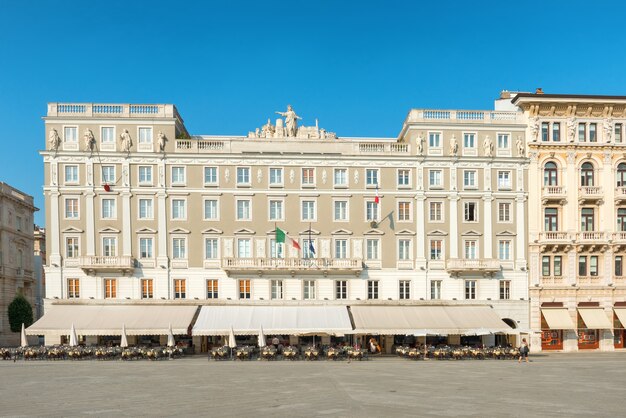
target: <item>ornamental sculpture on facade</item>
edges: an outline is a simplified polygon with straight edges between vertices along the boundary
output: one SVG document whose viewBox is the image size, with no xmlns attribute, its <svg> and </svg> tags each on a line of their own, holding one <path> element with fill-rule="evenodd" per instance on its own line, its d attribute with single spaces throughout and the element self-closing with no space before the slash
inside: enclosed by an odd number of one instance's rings
<svg viewBox="0 0 626 418">
<path fill-rule="evenodd" d="M 567 138 L 569 142 L 574 142 L 576 133 L 576 118 L 572 116 L 572 117 L 568 118 L 567 123 Z"/>
<path fill-rule="evenodd" d="M 296 114 L 291 105 L 289 105 L 286 112 L 274 112 L 285 118 L 284 120 L 281 118 L 277 118 L 274 126 L 270 118 L 267 119 L 267 123 L 260 128 L 256 128 L 254 132 L 248 132 L 248 138 L 262 139 L 263 138 L 291 138 L 314 139 L 336 139 L 337 135 L 322 128 L 319 128 L 317 120 L 315 126 L 298 126 L 298 121 L 303 118 Z"/>
<path fill-rule="evenodd" d="M 130 135 L 127 129 L 124 129 L 122 133 L 120 135 L 120 141 L 122 148 L 123 152 L 130 152 L 130 150 L 132 146 L 132 140 Z"/>
<path fill-rule="evenodd" d="M 605 141 L 606 143 L 610 143 L 612 142 L 613 130 L 613 125 L 612 118 L 609 117 L 604 119 L 603 124 L 603 130 Z"/>
<path fill-rule="evenodd" d="M 59 135 L 56 129 L 52 128 L 49 133 L 49 143 L 52 150 L 57 151 L 60 145 L 61 140 Z"/>
<path fill-rule="evenodd" d="M 95 138 L 92 131 L 91 130 L 87 128 L 84 132 L 83 138 L 84 140 L 85 147 L 85 151 L 93 151 L 96 143 Z"/>
<path fill-rule="evenodd" d="M 455 135 L 453 134 L 450 141 L 450 154 L 454 156 L 456 156 L 458 151 L 458 142 Z"/>
<path fill-rule="evenodd" d="M 167 139 L 165 135 L 162 131 L 159 131 L 158 136 L 158 140 L 159 148 L 160 152 L 164 152 L 167 140 Z"/>
<path fill-rule="evenodd" d="M 489 135 L 487 135 L 484 140 L 483 144 L 484 152 L 485 156 L 489 156 L 489 157 L 493 156 L 494 146 L 494 145 Z"/>
</svg>

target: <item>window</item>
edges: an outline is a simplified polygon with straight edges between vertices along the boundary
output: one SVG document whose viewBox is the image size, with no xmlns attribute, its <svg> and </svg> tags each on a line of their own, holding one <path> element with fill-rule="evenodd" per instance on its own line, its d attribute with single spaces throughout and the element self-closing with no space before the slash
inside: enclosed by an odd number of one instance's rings
<svg viewBox="0 0 626 418">
<path fill-rule="evenodd" d="M 464 148 L 476 148 L 476 135 L 473 133 L 466 133 L 464 134 L 463 135 L 463 144 Z"/>
<path fill-rule="evenodd" d="M 302 220 L 305 221 L 314 221 L 316 218 L 315 201 L 311 201 L 306 200 L 302 201 Z"/>
<path fill-rule="evenodd" d="M 218 220 L 218 200 L 214 199 L 206 199 L 208 200 L 204 200 L 204 219 L 207 220 Z"/>
<path fill-rule="evenodd" d="M 138 168 L 139 182 L 140 184 L 145 185 L 151 185 L 152 183 L 152 167 L 150 166 L 139 166 Z"/>
<path fill-rule="evenodd" d="M 64 127 L 64 141 L 67 142 L 77 142 L 78 140 L 78 128 L 76 127 Z"/>
<path fill-rule="evenodd" d="M 429 132 L 428 137 L 429 135 L 429 148 L 441 148 L 441 133 L 435 132 Z"/>
<path fill-rule="evenodd" d="M 440 280 L 432 280 L 430 283 L 431 299 L 433 300 L 437 300 L 441 299 L 442 295 L 441 291 L 442 287 L 442 281 Z"/>
<path fill-rule="evenodd" d="M 67 237 L 66 240 L 66 258 L 77 258 L 79 255 L 79 242 L 77 237 Z"/>
<path fill-rule="evenodd" d="M 78 166 L 74 165 L 66 165 L 65 168 L 65 183 L 68 184 L 73 183 L 77 183 L 79 182 L 78 175 Z"/>
<path fill-rule="evenodd" d="M 335 169 L 334 170 L 334 186 L 337 187 L 344 187 L 348 185 L 347 182 L 347 169 L 343 168 L 337 168 Z"/>
<path fill-rule="evenodd" d="M 401 221 L 410 221 L 411 219 L 411 202 L 404 202 L 400 201 L 402 202 L 398 202 L 398 220 Z"/>
<path fill-rule="evenodd" d="M 410 170 L 404 169 L 399 169 L 397 173 L 397 185 L 400 186 L 409 186 L 410 184 Z"/>
<path fill-rule="evenodd" d="M 443 254 L 443 241 L 439 239 L 432 239 L 434 240 L 430 240 L 430 260 L 442 260 Z"/>
<path fill-rule="evenodd" d="M 550 257 L 548 256 L 543 256 L 542 259 L 542 276 L 550 276 Z"/>
<path fill-rule="evenodd" d="M 347 239 L 336 239 L 335 242 L 335 258 L 338 259 L 344 259 L 348 258 L 347 255 Z"/>
<path fill-rule="evenodd" d="M 475 240 L 468 240 L 464 241 L 464 258 L 467 259 L 477 259 L 478 257 L 478 242 Z"/>
<path fill-rule="evenodd" d="M 620 124 L 618 123 L 614 125 L 614 139 L 616 143 L 622 143 L 623 139 L 623 124 Z"/>
<path fill-rule="evenodd" d="M 336 280 L 335 283 L 335 298 L 338 300 L 343 300 L 347 299 L 347 280 Z"/>
<path fill-rule="evenodd" d="M 80 298 L 80 283 L 79 279 L 68 279 L 67 281 L 67 285 L 68 299 L 71 299 Z"/>
<path fill-rule="evenodd" d="M 378 186 L 379 182 L 379 170 L 377 169 L 366 169 L 366 186 L 372 186 L 370 187 Z"/>
<path fill-rule="evenodd" d="M 623 256 L 616 256 L 614 260 L 614 272 L 615 276 L 621 277 L 623 274 Z"/>
<path fill-rule="evenodd" d="M 558 231 L 558 212 L 557 208 L 544 208 L 544 231 Z"/>
<path fill-rule="evenodd" d="M 102 219 L 112 219 L 116 218 L 116 216 L 115 199 L 102 199 L 102 211 L 101 215 Z"/>
<path fill-rule="evenodd" d="M 186 297 L 186 280 L 184 279 L 174 279 L 174 299 L 185 299 Z"/>
<path fill-rule="evenodd" d="M 172 219 L 175 220 L 181 220 L 186 219 L 186 200 L 182 199 L 173 199 L 172 202 Z"/>
<path fill-rule="evenodd" d="M 594 186 L 594 168 L 592 164 L 588 162 L 586 162 L 582 164 L 581 169 L 581 186 Z"/>
<path fill-rule="evenodd" d="M 186 178 L 185 167 L 172 167 L 172 185 L 184 185 L 186 181 Z"/>
<path fill-rule="evenodd" d="M 498 134 L 497 137 L 497 145 L 498 149 L 508 149 L 510 148 L 510 144 L 509 135 L 507 134 Z"/>
<path fill-rule="evenodd" d="M 316 295 L 315 282 L 314 280 L 304 280 L 303 283 L 303 299 L 306 300 L 312 300 L 316 299 Z"/>
<path fill-rule="evenodd" d="M 209 260 L 210 259 L 217 259 L 218 257 L 218 242 L 217 238 L 205 238 L 205 259 Z"/>
<path fill-rule="evenodd" d="M 142 144 L 148 144 L 152 143 L 153 137 L 152 132 L 152 128 L 150 127 L 139 127 L 139 143 Z"/>
<path fill-rule="evenodd" d="M 620 163 L 617 168 L 617 182 L 616 186 L 619 187 L 626 187 L 626 164 L 624 163 Z"/>
<path fill-rule="evenodd" d="M 251 201 L 249 200 L 237 200 L 236 203 L 236 212 L 237 220 L 251 220 Z"/>
<path fill-rule="evenodd" d="M 277 243 L 275 239 L 273 238 L 271 239 L 270 240 L 270 257 L 273 258 L 284 258 L 284 243 Z"/>
<path fill-rule="evenodd" d="M 237 167 L 237 185 L 250 185 L 250 168 L 248 167 Z"/>
<path fill-rule="evenodd" d="M 476 280 L 466 280 L 465 283 L 465 299 L 469 300 L 473 300 L 476 299 Z"/>
<path fill-rule="evenodd" d="M 380 241 L 377 239 L 367 239 L 366 242 L 366 251 L 367 259 L 370 260 L 378 260 L 379 258 L 379 245 Z"/>
<path fill-rule="evenodd" d="M 587 256 L 579 256 L 578 271 L 578 275 L 581 276 L 586 276 L 587 274 Z"/>
<path fill-rule="evenodd" d="M 561 141 L 560 140 L 560 123 L 558 122 L 553 122 L 552 127 L 552 141 L 557 142 Z"/>
<path fill-rule="evenodd" d="M 511 203 L 505 202 L 499 202 L 498 205 L 498 221 L 501 222 L 510 222 L 511 220 Z"/>
<path fill-rule="evenodd" d="M 508 280 L 501 280 L 499 284 L 500 289 L 500 299 L 503 300 L 509 300 L 510 298 L 510 292 L 511 282 Z"/>
<path fill-rule="evenodd" d="M 379 281 L 377 280 L 368 280 L 368 299 L 373 300 L 380 298 L 379 297 Z"/>
<path fill-rule="evenodd" d="M 116 243 L 116 237 L 104 237 L 102 238 L 103 248 L 103 256 L 110 257 L 116 256 L 117 254 Z"/>
<path fill-rule="evenodd" d="M 558 185 L 558 171 L 556 163 L 552 162 L 547 162 L 544 167 L 544 186 L 554 186 Z"/>
<path fill-rule="evenodd" d="M 562 276 L 562 257 L 560 256 L 554 256 L 553 259 L 553 270 L 554 276 Z"/>
<path fill-rule="evenodd" d="M 153 200 L 151 199 L 141 199 L 141 198 L 138 200 L 139 204 L 139 219 L 153 219 Z"/>
<path fill-rule="evenodd" d="M 116 182 L 115 170 L 115 166 L 110 166 L 106 165 L 108 166 L 102 166 L 101 170 L 102 176 L 102 182 L 108 184 L 115 184 Z"/>
<path fill-rule="evenodd" d="M 337 221 L 347 221 L 348 219 L 348 202 L 346 201 L 334 201 L 334 220 Z"/>
<path fill-rule="evenodd" d="M 211 279 L 207 280 L 207 299 L 218 299 L 218 280 L 214 279 Z"/>
<path fill-rule="evenodd" d="M 618 208 L 617 215 L 617 230 L 622 232 L 626 232 L 626 208 Z"/>
<path fill-rule="evenodd" d="M 112 298 L 116 298 L 117 296 L 117 280 L 115 279 L 106 279 L 104 280 L 105 290 L 105 298 L 107 299 Z"/>
<path fill-rule="evenodd" d="M 498 252 L 500 261 L 501 260 L 511 260 L 511 241 L 509 240 L 500 240 L 499 243 Z"/>
<path fill-rule="evenodd" d="M 204 184 L 207 185 L 217 185 L 218 183 L 217 167 L 204 167 Z"/>
<path fill-rule="evenodd" d="M 430 202 L 429 205 L 429 220 L 433 222 L 439 222 L 443 221 L 443 203 L 441 202 Z"/>
<path fill-rule="evenodd" d="M 16 230 L 18 231 L 22 231 L 23 229 L 23 221 L 22 217 L 18 216 L 16 216 Z"/>
<path fill-rule="evenodd" d="M 283 184 L 283 168 L 270 168 L 269 171 L 269 182 L 270 186 L 282 186 Z"/>
<path fill-rule="evenodd" d="M 374 221 L 378 220 L 378 216 L 379 204 L 378 204 L 373 201 L 366 201 L 366 221 Z"/>
<path fill-rule="evenodd" d="M 541 137 L 543 142 L 547 142 L 549 139 L 549 123 L 547 122 L 542 122 L 541 127 Z"/>
<path fill-rule="evenodd" d="M 410 280 L 400 280 L 399 283 L 399 299 L 402 300 L 406 300 L 410 299 Z"/>
<path fill-rule="evenodd" d="M 463 184 L 465 189 L 475 188 L 477 187 L 476 176 L 476 171 L 472 170 L 464 170 L 463 175 L 464 182 Z"/>
<path fill-rule="evenodd" d="M 498 189 L 503 190 L 509 190 L 512 188 L 511 179 L 511 172 L 509 171 L 498 171 Z"/>
<path fill-rule="evenodd" d="M 270 200 L 269 203 L 269 219 L 272 220 L 283 220 L 283 201 L 281 200 Z"/>
<path fill-rule="evenodd" d="M 139 239 L 140 247 L 140 258 L 143 259 L 149 259 L 153 258 L 153 238 L 145 237 L 147 238 L 141 238 Z"/>
<path fill-rule="evenodd" d="M 141 281 L 142 293 L 142 299 L 153 299 L 153 279 L 142 279 Z"/>
<path fill-rule="evenodd" d="M 464 221 L 467 222 L 478 222 L 477 203 L 475 202 L 465 202 L 464 205 Z"/>
<path fill-rule="evenodd" d="M 68 219 L 78 219 L 78 199 L 74 198 L 68 198 L 66 199 L 65 200 L 65 218 Z"/>
<path fill-rule="evenodd" d="M 589 142 L 597 142 L 597 124 L 595 123 L 589 123 Z"/>
<path fill-rule="evenodd" d="M 594 209 L 592 208 L 582 208 L 581 211 L 581 231 L 594 231 Z"/>
<path fill-rule="evenodd" d="M 101 130 L 101 142 L 104 143 L 115 143 L 115 131 L 114 127 L 102 127 Z"/>
<path fill-rule="evenodd" d="M 598 256 L 590 256 L 589 259 L 589 272 L 590 276 L 598 276 Z"/>
<path fill-rule="evenodd" d="M 251 240 L 248 238 L 241 238 L 237 240 L 237 257 L 240 258 L 251 258 Z"/>
<path fill-rule="evenodd" d="M 283 299 L 283 281 L 281 280 L 271 280 L 271 299 Z"/>
<path fill-rule="evenodd" d="M 173 248 L 172 246 L 173 254 L 173 259 L 185 259 L 187 258 L 186 251 L 186 238 L 173 238 Z"/>
<path fill-rule="evenodd" d="M 302 168 L 302 186 L 314 186 L 315 184 L 315 169 L 313 168 Z"/>
<path fill-rule="evenodd" d="M 411 258 L 411 253 L 410 249 L 411 245 L 410 246 L 411 242 L 409 239 L 400 239 L 398 242 L 398 259 L 401 260 L 410 260 Z"/>
<path fill-rule="evenodd" d="M 443 187 L 442 175 L 442 171 L 440 170 L 429 170 L 429 187 L 432 188 Z"/>
<path fill-rule="evenodd" d="M 251 282 L 248 278 L 244 280 L 239 280 L 239 299 L 251 299 Z"/>
<path fill-rule="evenodd" d="M 579 123 L 578 126 L 578 138 L 579 142 L 585 142 L 586 140 L 586 124 L 584 123 Z"/>
</svg>

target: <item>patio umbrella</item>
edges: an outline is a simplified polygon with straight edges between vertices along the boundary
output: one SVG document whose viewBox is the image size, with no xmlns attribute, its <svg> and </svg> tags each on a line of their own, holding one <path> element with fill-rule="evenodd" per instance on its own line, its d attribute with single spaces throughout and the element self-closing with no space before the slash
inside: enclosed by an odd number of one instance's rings
<svg viewBox="0 0 626 418">
<path fill-rule="evenodd" d="M 175 341 L 174 336 L 172 330 L 171 323 L 169 324 L 168 335 L 167 347 L 171 347 L 175 346 Z"/>
<path fill-rule="evenodd" d="M 126 334 L 125 324 L 124 323 L 122 327 L 121 340 L 120 347 L 124 348 L 128 347 L 127 335 Z"/>
<path fill-rule="evenodd" d="M 28 347 L 28 342 L 26 336 L 25 329 L 25 325 L 26 324 L 22 323 L 21 334 L 21 347 Z"/>
<path fill-rule="evenodd" d="M 78 345 L 78 339 L 77 337 L 75 328 L 73 323 L 72 322 L 70 333 L 70 337 L 69 346 L 74 347 Z"/>
<path fill-rule="evenodd" d="M 262 325 L 261 325 L 259 334 L 258 339 L 258 344 L 259 348 L 262 348 L 266 346 L 266 339 L 263 330 Z"/>
</svg>

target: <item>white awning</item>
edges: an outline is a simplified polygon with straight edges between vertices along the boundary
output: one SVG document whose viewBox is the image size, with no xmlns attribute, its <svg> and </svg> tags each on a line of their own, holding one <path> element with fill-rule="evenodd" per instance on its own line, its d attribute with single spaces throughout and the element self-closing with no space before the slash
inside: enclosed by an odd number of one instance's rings
<svg viewBox="0 0 626 418">
<path fill-rule="evenodd" d="M 512 329 L 504 323 L 490 306 L 432 306 L 428 305 L 420 306 L 361 306 L 357 305 L 350 307 L 355 326 L 354 334 L 407 335 L 414 335 L 418 336 L 431 335 L 483 335 L 500 332 L 507 332 Z"/>
<path fill-rule="evenodd" d="M 550 329 L 563 330 L 575 330 L 576 328 L 569 314 L 567 309 L 563 308 L 550 308 L 548 309 L 542 309 L 541 312 L 545 319 Z"/>
<path fill-rule="evenodd" d="M 187 334 L 190 325 L 197 310 L 197 306 L 138 305 L 50 305 L 42 318 L 29 327 L 26 331 L 28 335 L 68 334 L 73 323 L 78 335 L 105 335 L 110 336 L 121 335 L 122 326 L 125 326 L 127 335 L 167 335 L 170 323 L 173 333 L 178 335 Z"/>
<path fill-rule="evenodd" d="M 585 325 L 589 329 L 612 329 L 613 327 L 611 323 L 608 319 L 604 310 L 600 308 L 587 308 L 583 309 L 577 309 Z"/>
<path fill-rule="evenodd" d="M 200 336 L 209 335 L 228 335 L 232 326 L 235 335 L 257 335 L 262 325 L 265 335 L 311 335 L 318 334 L 341 335 L 352 332 L 352 327 L 346 306 L 203 306 L 191 334 Z"/>
<path fill-rule="evenodd" d="M 626 308 L 614 308 L 615 313 L 617 316 L 620 322 L 621 322 L 622 328 L 626 328 Z"/>
</svg>

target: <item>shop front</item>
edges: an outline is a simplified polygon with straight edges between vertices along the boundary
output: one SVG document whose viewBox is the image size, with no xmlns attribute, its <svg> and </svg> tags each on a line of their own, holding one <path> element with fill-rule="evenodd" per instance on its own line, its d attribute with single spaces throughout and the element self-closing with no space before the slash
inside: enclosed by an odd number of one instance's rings
<svg viewBox="0 0 626 418">
<path fill-rule="evenodd" d="M 613 327 L 603 308 L 583 308 L 579 307 L 578 312 L 578 347 L 580 350 L 599 349 L 601 336 L 604 331 L 612 329 Z"/>
<path fill-rule="evenodd" d="M 542 335 L 541 340 L 541 346 L 542 350 L 564 350 L 564 333 L 568 331 L 575 331 L 576 327 L 573 322 L 567 309 L 565 308 L 541 308 L 541 331 Z"/>
<path fill-rule="evenodd" d="M 618 349 L 626 348 L 625 342 L 626 336 L 626 307 L 614 307 L 614 347 Z"/>
</svg>

